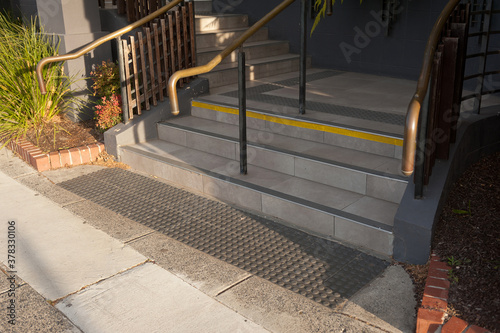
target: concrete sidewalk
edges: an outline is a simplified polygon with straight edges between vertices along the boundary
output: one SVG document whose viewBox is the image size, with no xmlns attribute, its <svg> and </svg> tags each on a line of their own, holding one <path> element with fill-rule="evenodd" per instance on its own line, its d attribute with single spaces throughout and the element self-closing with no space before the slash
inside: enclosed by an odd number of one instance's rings
<svg viewBox="0 0 500 333">
<path fill-rule="evenodd" d="M 5 310 L 0 315 L 0 331 L 5 332 L 410 332 L 414 330 L 415 320 L 414 300 L 411 281 L 401 267 L 389 266 L 382 276 L 373 281 L 339 308 L 333 310 L 185 245 L 62 189 L 56 183 L 99 169 L 95 165 L 46 172 L 40 175 L 4 149 L 0 151 L 0 250 L 0 259 L 5 274 L 0 277 L 0 307 Z M 15 257 L 8 258 L 8 239 L 15 239 Z M 9 271 L 17 272 L 15 289 L 11 284 Z M 16 314 L 15 325 L 10 324 L 9 311 Z M 13 301 L 15 305 L 15 312 L 6 309 Z"/>
</svg>

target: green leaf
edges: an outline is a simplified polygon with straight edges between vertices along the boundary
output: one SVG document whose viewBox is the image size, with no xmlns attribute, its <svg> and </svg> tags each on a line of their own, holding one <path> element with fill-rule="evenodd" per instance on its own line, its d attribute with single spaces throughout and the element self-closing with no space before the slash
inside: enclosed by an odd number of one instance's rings
<svg viewBox="0 0 500 333">
<path fill-rule="evenodd" d="M 334 5 L 336 0 L 315 0 L 314 6 L 314 10 L 319 12 L 318 13 L 317 15 L 316 15 L 314 23 L 310 33 L 311 37 L 313 33 L 317 26 L 324 17 L 325 18 L 327 1 L 332 1 L 332 6 Z M 322 3 L 324 3 L 323 4 L 322 8 L 318 11 Z M 341 4 L 342 4 L 344 0 L 341 0 Z M 360 0 L 360 4 L 362 4 L 362 0 Z"/>
</svg>

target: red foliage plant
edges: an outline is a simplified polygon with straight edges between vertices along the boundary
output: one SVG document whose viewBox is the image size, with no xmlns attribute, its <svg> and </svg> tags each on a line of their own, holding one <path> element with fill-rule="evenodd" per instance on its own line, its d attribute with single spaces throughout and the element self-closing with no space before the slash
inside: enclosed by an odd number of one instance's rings
<svg viewBox="0 0 500 333">
<path fill-rule="evenodd" d="M 100 104 L 96 105 L 95 109 L 96 128 L 103 132 L 121 122 L 122 118 L 121 116 L 122 112 L 121 103 L 121 96 L 114 94 L 109 97 L 102 97 Z"/>
</svg>

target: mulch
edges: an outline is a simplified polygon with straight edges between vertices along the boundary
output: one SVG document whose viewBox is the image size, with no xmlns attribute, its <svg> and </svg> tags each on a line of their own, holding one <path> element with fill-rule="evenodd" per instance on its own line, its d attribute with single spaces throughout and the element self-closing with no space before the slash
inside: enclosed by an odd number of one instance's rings
<svg viewBox="0 0 500 333">
<path fill-rule="evenodd" d="M 448 274 L 451 284 L 449 292 L 447 315 L 459 317 L 472 325 L 480 326 L 495 332 L 500 332 L 500 193 L 500 151 L 485 158 L 470 167 L 459 179 L 452 188 L 435 229 L 432 247 L 434 252 L 453 268 Z M 404 265 L 414 281 L 417 300 L 421 302 L 426 278 L 428 265 Z"/>
<path fill-rule="evenodd" d="M 95 124 L 94 120 L 90 120 L 78 122 L 74 122 L 66 117 L 64 116 L 58 116 L 53 119 L 53 121 L 45 126 L 38 139 L 38 141 L 34 130 L 29 130 L 26 136 L 26 139 L 38 147 L 45 153 L 54 152 L 62 149 L 66 149 L 88 145 L 99 142 L 103 142 L 103 134 L 95 128 Z"/>
</svg>

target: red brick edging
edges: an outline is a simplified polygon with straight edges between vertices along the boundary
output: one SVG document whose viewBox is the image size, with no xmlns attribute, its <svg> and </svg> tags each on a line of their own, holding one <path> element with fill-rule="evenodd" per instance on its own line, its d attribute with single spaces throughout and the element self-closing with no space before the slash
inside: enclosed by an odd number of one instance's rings
<svg viewBox="0 0 500 333">
<path fill-rule="evenodd" d="M 418 311 L 416 333 L 433 333 L 441 327 L 441 333 L 460 333 L 464 332 L 471 333 L 485 333 L 490 331 L 474 325 L 469 326 L 468 323 L 456 317 L 452 317 L 445 325 L 443 325 L 448 304 L 448 292 L 450 285 L 448 278 L 448 272 L 451 268 L 433 253 L 431 256 L 428 274 L 425 287 L 421 306 Z"/>
<path fill-rule="evenodd" d="M 89 163 L 95 161 L 99 155 L 101 153 L 105 151 L 105 147 L 103 143 L 97 143 L 76 148 L 66 149 L 60 150 L 56 152 L 47 153 L 43 153 L 41 149 L 24 139 L 21 139 L 16 141 L 10 141 L 7 145 L 7 147 L 18 154 L 21 158 L 40 172 L 68 166 L 74 166 Z"/>
</svg>

